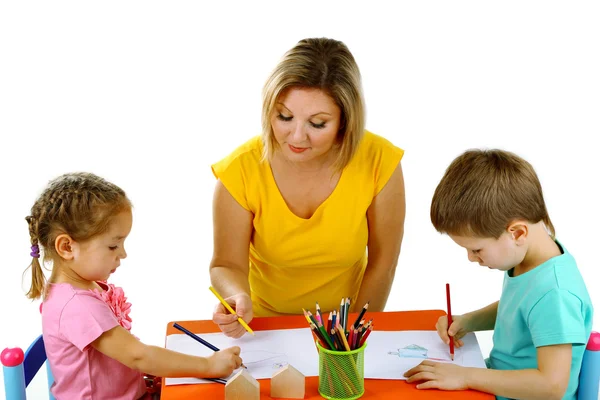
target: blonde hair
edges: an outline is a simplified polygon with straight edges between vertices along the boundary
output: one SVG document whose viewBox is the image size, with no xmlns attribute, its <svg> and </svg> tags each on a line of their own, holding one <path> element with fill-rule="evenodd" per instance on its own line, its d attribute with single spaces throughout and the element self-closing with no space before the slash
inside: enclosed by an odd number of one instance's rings
<svg viewBox="0 0 600 400">
<path fill-rule="evenodd" d="M 32 248 L 32 262 L 27 269 L 31 268 L 32 276 L 31 286 L 27 294 L 29 299 L 36 299 L 44 295 L 46 284 L 46 280 L 38 258 L 33 250 L 33 246 L 39 246 L 43 248 L 44 261 L 55 261 L 58 256 L 55 249 L 55 240 L 61 234 L 67 234 L 77 241 L 86 241 L 107 230 L 113 216 L 131 208 L 131 203 L 122 189 L 115 185 L 93 174 L 84 172 L 65 174 L 51 181 L 32 207 L 31 214 L 25 218 L 28 224 Z"/>
<path fill-rule="evenodd" d="M 275 105 L 279 97 L 285 90 L 293 87 L 314 88 L 322 90 L 332 98 L 341 111 L 340 131 L 338 132 L 339 154 L 334 164 L 336 169 L 341 170 L 348 164 L 355 152 L 364 134 L 365 124 L 365 110 L 359 69 L 352 54 L 344 43 L 336 40 L 324 38 L 311 38 L 301 40 L 285 54 L 264 85 L 263 92 L 262 125 L 263 159 L 270 159 L 278 145 L 274 137 L 271 118 Z"/>
<path fill-rule="evenodd" d="M 543 221 L 552 237 L 556 234 L 546 207 L 539 179 L 530 163 L 515 154 L 497 149 L 489 150 L 472 149 L 467 151 L 455 159 L 447 169 L 436 189 L 432 200 L 430 214 L 432 223 L 438 232 L 461 236 L 469 236 L 499 238 L 513 221 L 522 219 L 532 223 Z"/>
</svg>

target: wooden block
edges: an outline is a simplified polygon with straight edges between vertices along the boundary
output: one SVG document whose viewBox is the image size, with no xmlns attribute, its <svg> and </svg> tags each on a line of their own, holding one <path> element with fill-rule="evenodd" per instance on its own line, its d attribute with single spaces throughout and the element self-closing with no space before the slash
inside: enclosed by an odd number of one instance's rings
<svg viewBox="0 0 600 400">
<path fill-rule="evenodd" d="M 231 378 L 230 378 L 225 386 L 225 400 L 260 400 L 260 385 L 258 381 L 248 373 L 246 369 L 242 369 Z"/>
<path fill-rule="evenodd" d="M 282 367 L 273 374 L 271 381 L 271 397 L 275 398 L 298 399 L 304 399 L 305 395 L 305 376 L 292 366 L 288 364 Z"/>
</svg>

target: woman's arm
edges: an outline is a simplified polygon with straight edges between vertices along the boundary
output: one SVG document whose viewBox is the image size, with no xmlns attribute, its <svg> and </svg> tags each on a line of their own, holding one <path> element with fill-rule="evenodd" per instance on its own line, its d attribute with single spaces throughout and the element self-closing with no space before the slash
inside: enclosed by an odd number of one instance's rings
<svg viewBox="0 0 600 400">
<path fill-rule="evenodd" d="M 405 209 L 405 198 L 404 183 L 401 165 L 399 163 L 396 169 L 384 187 L 374 199 L 367 212 L 369 234 L 368 245 L 368 262 L 359 293 L 357 298 L 353 305 L 353 311 L 358 311 L 369 301 L 369 311 L 383 311 L 386 304 L 393 281 L 398 260 L 404 231 Z"/>
<path fill-rule="evenodd" d="M 213 256 L 210 266 L 210 276 L 212 285 L 222 297 L 235 307 L 236 314 L 248 323 L 253 317 L 248 276 L 249 272 L 249 252 L 250 240 L 253 228 L 252 224 L 253 216 L 251 212 L 245 209 L 235 200 L 222 183 L 218 181 L 215 188 L 213 203 Z M 246 330 L 239 324 L 235 315 L 228 314 L 224 307 L 219 303 L 212 318 L 228 336 L 239 337 L 243 335 Z"/>
<path fill-rule="evenodd" d="M 537 352 L 538 369 L 512 370 L 497 370 L 481 368 L 467 368 L 448 363 L 437 363 L 429 361 L 425 361 L 405 373 L 409 383 L 419 381 L 424 382 L 417 385 L 419 389 L 437 388 L 447 390 L 456 390 L 473 389 L 508 398 L 513 398 L 533 400 L 559 400 L 563 398 L 569 383 L 572 354 L 572 344 L 566 344 L 538 347 Z"/>
</svg>

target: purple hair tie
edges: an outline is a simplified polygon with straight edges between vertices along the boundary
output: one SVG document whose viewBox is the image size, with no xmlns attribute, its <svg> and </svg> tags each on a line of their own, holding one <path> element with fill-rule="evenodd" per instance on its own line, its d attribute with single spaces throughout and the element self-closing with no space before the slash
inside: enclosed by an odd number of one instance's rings
<svg viewBox="0 0 600 400">
<path fill-rule="evenodd" d="M 39 258 L 40 256 L 39 246 L 36 244 L 31 246 L 31 251 L 30 256 L 34 258 Z"/>
</svg>

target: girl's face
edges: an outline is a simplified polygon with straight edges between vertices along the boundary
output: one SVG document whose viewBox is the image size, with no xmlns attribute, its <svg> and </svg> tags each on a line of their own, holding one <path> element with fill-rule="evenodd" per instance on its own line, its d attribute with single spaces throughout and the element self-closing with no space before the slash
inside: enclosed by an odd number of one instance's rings
<svg viewBox="0 0 600 400">
<path fill-rule="evenodd" d="M 84 242 L 74 242 L 73 246 L 73 263 L 71 263 L 71 269 L 81 278 L 88 281 L 105 281 L 120 265 L 120 260 L 128 257 L 124 246 L 124 242 L 130 232 L 132 225 L 132 216 L 131 209 L 120 213 L 113 217 L 111 222 L 107 231 L 91 239 Z"/>
<path fill-rule="evenodd" d="M 271 119 L 274 135 L 284 157 L 292 162 L 303 163 L 325 159 L 335 143 L 341 122 L 341 110 L 330 96 L 321 90 L 313 88 L 302 88 L 298 87 L 288 89 L 281 94 L 276 103 Z"/>
</svg>

